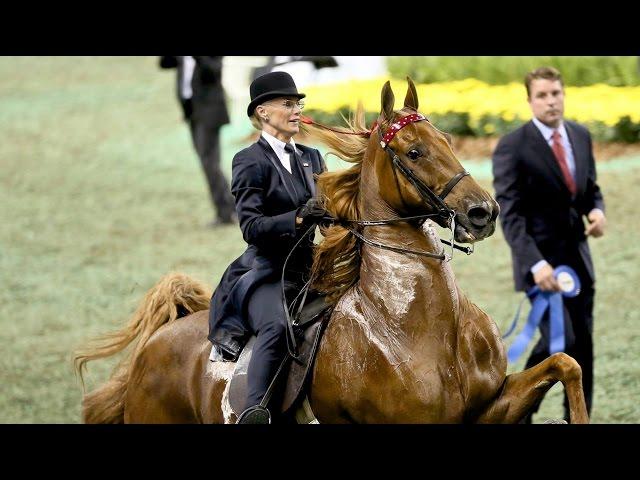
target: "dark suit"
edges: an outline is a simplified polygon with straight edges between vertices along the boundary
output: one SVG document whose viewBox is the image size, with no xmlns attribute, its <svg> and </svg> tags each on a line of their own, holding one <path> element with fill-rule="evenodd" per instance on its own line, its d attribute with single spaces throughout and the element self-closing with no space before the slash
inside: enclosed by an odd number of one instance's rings
<svg viewBox="0 0 640 480">
<path fill-rule="evenodd" d="M 254 347 L 252 363 L 266 366 L 259 373 L 263 378 L 253 381 L 249 372 L 249 406 L 258 403 L 265 390 L 264 377 L 269 377 L 285 355 L 284 330 L 286 326 L 280 290 L 280 279 L 284 262 L 291 249 L 304 233 L 306 227 L 295 228 L 296 210 L 315 194 L 315 175 L 326 170 L 325 163 L 318 150 L 297 144 L 297 157 L 290 159 L 292 174 L 286 170 L 267 141 L 261 136 L 259 141 L 235 155 L 233 160 L 232 189 L 241 230 L 249 248 L 228 267 L 212 297 L 209 322 L 210 330 L 209 339 L 229 360 L 235 360 L 249 337 L 257 332 L 258 338 Z M 288 264 L 287 277 L 290 287 L 300 286 L 311 265 L 313 240 L 313 232 L 296 250 Z M 261 384 L 257 391 L 251 392 L 252 384 Z"/>
<path fill-rule="evenodd" d="M 163 56 L 160 62 L 161 68 L 177 68 L 177 96 L 182 107 L 185 120 L 189 123 L 193 143 L 201 162 L 207 180 L 212 201 L 216 209 L 218 218 L 223 221 L 230 221 L 234 211 L 233 200 L 229 190 L 229 185 L 220 167 L 220 152 L 219 131 L 221 126 L 229 123 L 229 119 L 224 92 L 221 81 L 222 56 L 194 56 L 195 64 L 191 81 L 192 97 L 185 97 L 181 86 L 185 72 L 183 56 Z"/>
<path fill-rule="evenodd" d="M 596 180 L 596 172 L 590 133 L 581 125 L 565 120 L 564 124 L 573 150 L 575 166 L 576 195 L 572 199 L 552 150 L 532 120 L 501 139 L 493 154 L 494 189 L 501 211 L 500 218 L 505 237 L 511 248 L 514 281 L 516 290 L 526 290 L 534 286 L 533 276 L 530 270 L 539 261 L 544 259 L 554 267 L 565 263 L 575 269 L 581 281 L 582 291 L 577 297 L 565 300 L 566 352 L 575 358 L 582 367 L 584 391 L 588 410 L 591 410 L 593 371 L 592 314 L 595 276 L 588 244 L 584 233 L 585 225 L 583 219 L 594 207 L 604 211 L 603 198 Z M 537 364 L 549 355 L 548 318 L 544 318 L 541 327 L 541 336 L 526 364 L 526 368 Z"/>
</svg>

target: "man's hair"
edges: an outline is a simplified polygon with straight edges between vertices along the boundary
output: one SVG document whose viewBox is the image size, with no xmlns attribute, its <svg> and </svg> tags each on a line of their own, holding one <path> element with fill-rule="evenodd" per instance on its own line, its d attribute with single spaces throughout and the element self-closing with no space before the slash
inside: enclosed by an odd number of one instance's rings
<svg viewBox="0 0 640 480">
<path fill-rule="evenodd" d="M 555 81 L 560 81 L 561 85 L 564 87 L 563 81 L 560 73 L 556 68 L 550 67 L 544 66 L 546 67 L 540 67 L 528 73 L 525 78 L 525 84 L 527 92 L 527 96 L 530 97 L 530 87 L 533 80 L 538 79 L 543 79 Z"/>
</svg>

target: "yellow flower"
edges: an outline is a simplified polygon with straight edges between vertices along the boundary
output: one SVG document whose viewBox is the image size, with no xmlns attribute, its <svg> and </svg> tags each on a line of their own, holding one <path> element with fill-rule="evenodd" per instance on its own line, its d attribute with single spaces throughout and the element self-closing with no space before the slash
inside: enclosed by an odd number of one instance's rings
<svg viewBox="0 0 640 480">
<path fill-rule="evenodd" d="M 470 78 L 466 80 L 416 85 L 420 104 L 420 111 L 428 115 L 432 113 L 444 114 L 448 112 L 467 112 L 472 122 L 476 122 L 484 115 L 500 115 L 505 121 L 511 121 L 518 117 L 525 119 L 531 116 L 524 86 L 515 82 L 505 85 L 490 85 L 478 80 Z M 610 126 L 615 125 L 623 116 L 629 116 L 633 122 L 640 123 L 640 87 L 614 87 L 602 84 L 584 87 L 573 87 L 569 86 L 565 88 L 565 116 L 579 122 L 600 121 Z M 388 79 L 396 96 L 396 109 L 402 108 L 406 89 L 406 81 L 382 77 L 372 79 L 350 81 L 331 84 L 314 86 L 306 88 L 308 108 L 331 112 L 345 106 L 355 111 L 358 101 L 362 101 L 365 110 L 371 112 L 380 112 L 380 89 Z"/>
</svg>

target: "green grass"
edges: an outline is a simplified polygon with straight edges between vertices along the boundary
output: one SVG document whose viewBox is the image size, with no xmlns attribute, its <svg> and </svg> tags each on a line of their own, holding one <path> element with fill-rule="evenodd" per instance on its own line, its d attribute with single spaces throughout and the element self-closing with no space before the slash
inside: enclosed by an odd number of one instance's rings
<svg viewBox="0 0 640 480">
<path fill-rule="evenodd" d="M 174 95 L 174 72 L 158 70 L 156 57 L 91 58 L 39 57 L 0 58 L 0 294 L 0 423 L 79 423 L 81 390 L 72 370 L 72 350 L 90 338 L 122 325 L 145 293 L 163 274 L 178 270 L 215 285 L 229 262 L 245 249 L 238 227 L 212 231 L 203 227 L 212 215 L 206 184 Z M 596 379 L 593 421 L 600 423 L 633 423 L 640 422 L 639 319 L 637 293 L 639 272 L 635 242 L 640 228 L 635 220 L 640 169 L 631 165 L 627 170 L 611 169 L 601 172 L 600 180 L 608 205 L 609 229 L 606 237 L 592 243 L 598 277 L 595 316 Z M 471 299 L 493 317 L 503 331 L 508 326 L 520 296 L 512 291 L 509 251 L 500 232 L 477 246 L 474 256 L 455 255 L 454 267 L 459 283 Z M 252 130 L 242 118 L 236 124 L 223 127 L 223 156 L 227 173 L 239 140 Z M 105 380 L 114 361 L 99 361 L 89 365 L 88 388 L 94 387 Z M 542 407 L 540 418 L 562 416 L 560 388 L 555 387 Z M 486 174 L 479 179 L 490 189 Z M 330 169 L 339 164 L 330 160 Z"/>
</svg>

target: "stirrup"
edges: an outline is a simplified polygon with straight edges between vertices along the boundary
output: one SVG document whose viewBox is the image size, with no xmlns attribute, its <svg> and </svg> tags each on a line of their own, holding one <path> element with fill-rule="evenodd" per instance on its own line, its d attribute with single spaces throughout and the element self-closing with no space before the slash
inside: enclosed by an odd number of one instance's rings
<svg viewBox="0 0 640 480">
<path fill-rule="evenodd" d="M 256 405 L 248 408 L 243 411 L 238 418 L 236 424 L 271 424 L 271 415 L 268 409 L 260 405 Z"/>
</svg>

